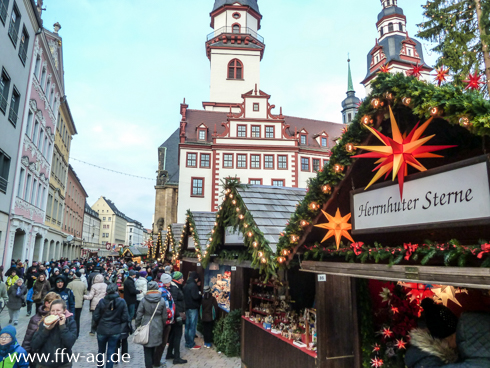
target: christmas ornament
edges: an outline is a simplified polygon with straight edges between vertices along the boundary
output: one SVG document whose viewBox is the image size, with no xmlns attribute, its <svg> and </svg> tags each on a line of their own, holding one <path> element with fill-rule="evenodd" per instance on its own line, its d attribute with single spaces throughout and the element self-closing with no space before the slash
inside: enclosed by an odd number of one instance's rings
<svg viewBox="0 0 490 368">
<path fill-rule="evenodd" d="M 483 75 L 478 75 L 476 71 L 472 76 L 471 72 L 468 76 L 468 79 L 463 81 L 465 83 L 467 83 L 467 85 L 464 90 L 471 89 L 476 90 L 474 89 L 479 89 L 480 85 L 482 85 L 486 83 L 481 80 L 482 76 Z"/>
<path fill-rule="evenodd" d="M 377 357 L 373 358 L 375 359 L 371 359 L 371 363 L 372 367 L 377 368 L 382 367 L 383 365 L 383 360 Z"/>
<path fill-rule="evenodd" d="M 380 345 L 376 343 L 376 344 L 373 345 L 373 352 L 379 352 L 381 348 Z"/>
<path fill-rule="evenodd" d="M 322 210 L 323 213 L 329 222 L 324 224 L 316 225 L 314 227 L 324 228 L 329 230 L 321 242 L 323 242 L 329 238 L 335 235 L 337 250 L 339 249 L 341 237 L 343 236 L 353 242 L 355 242 L 347 231 L 352 229 L 352 225 L 348 223 L 351 216 L 350 212 L 347 216 L 342 217 L 340 213 L 340 209 L 338 209 L 334 218 Z"/>
<path fill-rule="evenodd" d="M 403 339 L 403 338 L 399 340 L 397 338 L 395 346 L 399 349 L 406 349 L 406 343 Z"/>
<path fill-rule="evenodd" d="M 436 135 L 420 138 L 432 120 L 432 117 L 421 126 L 418 124 L 413 128 L 409 135 L 404 138 L 400 131 L 390 106 L 389 106 L 393 139 L 388 137 L 368 126 L 366 126 L 385 146 L 357 146 L 356 148 L 367 150 L 373 152 L 352 156 L 355 158 L 380 158 L 376 162 L 378 165 L 373 171 L 379 170 L 365 189 L 369 188 L 371 185 L 384 175 L 388 176 L 390 172 L 393 172 L 392 178 L 393 182 L 397 176 L 398 178 L 401 199 L 403 197 L 403 190 L 404 178 L 407 174 L 408 164 L 420 171 L 426 171 L 426 169 L 416 158 L 428 158 L 443 157 L 429 152 L 454 147 L 454 145 L 440 146 L 422 146 L 428 141 Z"/>
<path fill-rule="evenodd" d="M 391 298 L 391 291 L 387 288 L 382 288 L 382 292 L 378 295 L 380 295 L 382 299 L 382 302 L 388 302 Z"/>
<path fill-rule="evenodd" d="M 407 70 L 407 75 L 410 76 L 416 77 L 418 80 L 421 76 L 421 72 L 423 68 L 424 67 L 418 64 L 414 65 L 412 69 L 408 71 Z"/>
<path fill-rule="evenodd" d="M 449 69 L 444 69 L 443 65 L 441 68 L 437 69 L 436 70 L 437 74 L 435 80 L 436 81 L 438 82 L 438 86 L 439 86 L 444 82 L 446 81 L 446 78 L 449 72 Z"/>
<path fill-rule="evenodd" d="M 391 68 L 390 68 L 388 64 L 387 63 L 383 65 L 382 65 L 379 70 L 380 73 L 389 73 Z"/>
<path fill-rule="evenodd" d="M 461 307 L 461 305 L 456 298 L 455 293 L 456 295 L 456 289 L 452 286 L 441 285 L 437 285 L 437 287 L 431 289 L 434 294 L 434 300 L 438 303 L 442 304 L 447 307 L 448 303 L 448 299 L 452 301 L 456 304 Z"/>
<path fill-rule="evenodd" d="M 391 331 L 389 327 L 384 327 L 382 331 L 380 333 L 386 338 L 391 338 L 393 335 L 393 331 Z"/>
</svg>

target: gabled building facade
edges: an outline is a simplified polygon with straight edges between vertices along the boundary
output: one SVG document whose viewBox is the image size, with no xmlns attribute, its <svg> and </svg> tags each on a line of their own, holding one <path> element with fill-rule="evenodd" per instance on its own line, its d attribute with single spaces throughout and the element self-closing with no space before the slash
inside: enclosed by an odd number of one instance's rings
<svg viewBox="0 0 490 368">
<path fill-rule="evenodd" d="M 24 132 L 23 121 L 23 114 L 26 104 L 30 99 L 32 72 L 33 65 L 32 60 L 35 41 L 37 38 L 36 33 L 42 24 L 36 5 L 33 0 L 2 0 L 0 4 L 0 43 L 1 47 L 0 58 L 0 253 L 3 259 L 4 265 L 11 264 L 6 260 L 7 254 L 12 252 L 10 240 L 14 234 L 9 234 L 9 216 L 13 202 L 17 196 L 17 188 L 14 183 L 17 170 L 17 164 L 21 153 L 19 148 L 23 139 Z M 23 244 L 21 249 L 25 249 Z"/>
<path fill-rule="evenodd" d="M 283 115 L 282 109 L 273 113 L 275 107 L 271 102 L 271 96 L 260 89 L 260 65 L 265 49 L 265 41 L 259 34 L 262 18 L 256 0 L 216 0 L 211 14 L 211 25 L 213 32 L 206 38 L 206 56 L 210 59 L 211 73 L 210 102 L 203 102 L 203 110 L 190 109 L 184 100 L 180 107 L 181 120 L 179 129 L 160 147 L 159 168 L 176 165 L 172 158 L 178 157 L 178 200 L 176 217 L 172 216 L 171 208 L 173 201 L 163 200 L 159 194 L 165 190 L 165 184 L 159 188 L 160 175 L 169 175 L 168 171 L 159 170 L 156 188 L 157 192 L 154 229 L 161 230 L 176 222 L 184 223 L 186 211 L 216 211 L 219 203 L 221 180 L 237 177 L 240 183 L 305 188 L 308 179 L 314 176 L 329 159 L 331 149 L 335 143 L 334 139 L 341 135 L 343 125 L 319 120 L 306 119 Z"/>
<path fill-rule="evenodd" d="M 98 213 L 91 208 L 86 201 L 84 208 L 84 214 L 82 238 L 83 243 L 82 248 L 90 251 L 87 253 L 93 252 L 97 252 L 101 248 L 100 235 L 101 221 Z"/>
<path fill-rule="evenodd" d="M 429 81 L 432 68 L 425 64 L 422 46 L 418 40 L 410 38 L 406 26 L 406 17 L 400 7 L 398 7 L 397 0 L 381 0 L 383 10 L 379 13 L 376 25 L 378 33 L 375 46 L 370 51 L 367 56 L 367 74 L 365 78 L 362 82 L 366 89 L 368 95 L 371 91 L 370 84 L 382 66 L 387 66 L 390 73 L 409 73 L 412 68 L 418 64 L 422 67 L 421 74 L 421 79 Z"/>
<path fill-rule="evenodd" d="M 101 220 L 101 225 L 99 239 L 104 246 L 107 243 L 119 245 L 124 245 L 126 240 L 127 218 L 125 214 L 118 210 L 114 203 L 112 201 L 102 196 L 93 204 L 92 209 L 98 213 Z"/>
</svg>

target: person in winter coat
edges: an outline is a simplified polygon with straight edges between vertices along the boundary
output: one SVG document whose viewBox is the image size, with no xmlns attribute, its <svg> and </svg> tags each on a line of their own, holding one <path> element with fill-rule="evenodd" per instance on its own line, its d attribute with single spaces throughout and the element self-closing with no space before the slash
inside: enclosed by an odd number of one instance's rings
<svg viewBox="0 0 490 368">
<path fill-rule="evenodd" d="M 130 322 L 127 305 L 124 300 L 119 297 L 118 288 L 116 284 L 110 284 L 107 288 L 107 294 L 98 304 L 93 314 L 93 323 L 96 327 L 98 346 L 98 355 L 106 353 L 106 368 L 112 368 L 114 364 L 111 358 L 115 352 L 116 354 L 117 344 L 121 337 L 124 327 Z"/>
<path fill-rule="evenodd" d="M 47 295 L 51 288 L 49 280 L 47 280 L 45 274 L 40 274 L 38 278 L 35 282 L 33 286 L 33 294 L 32 299 L 36 306 L 36 312 L 42 304 L 45 297 Z"/>
<path fill-rule="evenodd" d="M 75 304 L 74 295 L 72 291 L 72 290 L 66 288 L 66 282 L 65 278 L 61 275 L 57 277 L 55 282 L 55 286 L 52 291 L 60 295 L 61 298 L 65 303 L 69 312 L 72 314 L 76 313 L 75 312 Z"/>
<path fill-rule="evenodd" d="M 8 301 L 8 296 L 6 284 L 2 283 L 0 283 L 0 310 Z"/>
<path fill-rule="evenodd" d="M 85 269 L 82 268 L 78 271 L 81 273 L 80 280 L 84 283 L 87 288 L 88 291 L 88 285 L 87 278 L 85 274 Z"/>
<path fill-rule="evenodd" d="M 187 363 L 187 360 L 182 359 L 180 355 L 180 348 L 183 331 L 183 326 L 185 322 L 185 310 L 184 295 L 182 291 L 183 277 L 182 273 L 178 271 L 173 273 L 173 278 L 169 289 L 174 301 L 175 309 L 175 322 L 171 325 L 171 329 L 168 341 L 169 342 L 166 359 L 173 359 L 173 363 L 174 365 Z"/>
<path fill-rule="evenodd" d="M 16 270 L 13 270 L 11 274 L 7 278 L 6 283 L 7 289 L 11 289 L 9 288 L 14 285 L 19 278 L 19 277 Z"/>
<path fill-rule="evenodd" d="M 64 300 L 54 300 L 51 304 L 49 314 L 58 316 L 60 320 L 48 326 L 43 323 L 44 318 L 40 322 L 38 330 L 34 334 L 31 341 L 31 348 L 32 350 L 50 357 L 56 357 L 56 359 L 51 359 L 48 361 L 37 362 L 36 368 L 67 368 L 73 366 L 69 359 L 72 355 L 72 348 L 77 338 L 76 324 L 71 314 L 67 309 Z"/>
<path fill-rule="evenodd" d="M 123 271 L 122 273 L 118 273 L 116 277 L 116 282 L 114 282 L 118 285 L 118 289 L 120 297 L 124 299 L 124 274 L 124 270 L 120 270 Z"/>
<path fill-rule="evenodd" d="M 23 279 L 18 278 L 14 285 L 10 287 L 8 291 L 8 295 L 9 299 L 6 306 L 7 306 L 9 313 L 9 324 L 13 322 L 15 327 L 18 323 L 18 320 L 21 308 L 25 302 L 25 297 L 27 293 L 27 288 L 23 283 Z"/>
<path fill-rule="evenodd" d="M 213 335 L 214 321 L 217 319 L 218 305 L 216 298 L 212 295 L 210 286 L 205 286 L 203 292 L 202 303 L 200 309 L 200 315 L 203 326 L 204 347 L 211 348 L 213 339 Z"/>
<path fill-rule="evenodd" d="M 151 321 L 149 331 L 149 338 L 148 342 L 144 347 L 144 352 L 145 368 L 151 368 L 154 366 L 160 366 L 160 362 L 155 362 L 153 359 L 155 351 L 155 347 L 159 346 L 162 342 L 162 337 L 167 317 L 167 313 L 165 304 L 158 289 L 158 283 L 153 281 L 148 284 L 148 292 L 142 300 L 137 310 L 135 324 L 136 328 L 142 325 L 145 325 Z"/>
<path fill-rule="evenodd" d="M 135 288 L 141 292 L 135 297 L 137 297 L 136 310 L 137 310 L 139 303 L 143 298 L 147 291 L 147 285 L 148 281 L 146 279 L 147 274 L 146 271 L 140 271 L 139 273 L 139 277 L 137 277 L 135 281 Z"/>
<path fill-rule="evenodd" d="M 183 289 L 185 305 L 186 307 L 185 336 L 185 346 L 190 349 L 200 349 L 200 346 L 196 345 L 194 341 L 197 326 L 198 316 L 198 311 L 200 307 L 201 301 L 201 295 L 199 287 L 200 282 L 200 278 L 196 271 L 192 271 Z"/>
<path fill-rule="evenodd" d="M 124 298 L 128 306 L 129 313 L 131 321 L 134 318 L 137 299 L 137 295 L 141 293 L 141 291 L 137 290 L 135 285 L 136 271 L 130 270 L 129 275 L 124 282 Z"/>
<path fill-rule="evenodd" d="M 92 287 L 89 294 L 82 297 L 86 300 L 91 300 L 90 307 L 90 311 L 94 311 L 96 308 L 99 301 L 103 299 L 106 295 L 107 285 L 104 281 L 104 278 L 102 274 L 98 273 L 94 278 Z M 90 335 L 95 335 L 95 325 L 92 323 Z"/>
<path fill-rule="evenodd" d="M 58 276 L 60 276 L 60 272 L 58 268 L 54 268 L 52 273 L 51 274 L 49 278 L 50 284 L 52 289 L 56 287 L 55 282 Z"/>
<path fill-rule="evenodd" d="M 19 345 L 16 338 L 16 328 L 10 325 L 3 328 L 0 332 L 0 366 L 7 368 L 26 368 L 30 366 L 27 359 L 27 353 L 24 348 Z"/>
<path fill-rule="evenodd" d="M 162 343 L 155 348 L 155 352 L 154 354 L 153 361 L 159 363 L 163 355 L 166 346 L 168 341 L 169 333 L 170 335 L 171 326 L 174 322 L 175 307 L 173 299 L 171 294 L 169 290 L 171 283 L 171 276 L 167 274 L 163 274 L 161 277 L 161 281 L 159 284 L 159 290 L 161 294 L 162 298 L 162 302 L 164 302 L 166 307 L 167 315 L 166 323 L 163 330 L 162 337 Z"/>
<path fill-rule="evenodd" d="M 100 269 L 98 268 L 94 268 L 93 272 L 90 273 L 87 280 L 88 280 L 88 291 L 91 291 L 91 288 L 95 280 L 95 277 L 100 274 Z"/>
<path fill-rule="evenodd" d="M 34 261 L 30 267 L 27 270 L 25 274 L 26 288 L 27 286 L 28 291 L 32 288 L 39 275 L 36 261 Z M 27 300 L 27 317 L 28 315 L 29 317 L 32 312 L 32 306 L 33 302 Z"/>
<path fill-rule="evenodd" d="M 73 281 L 66 287 L 72 290 L 74 295 L 75 303 L 75 316 L 74 316 L 77 327 L 77 339 L 80 332 L 80 320 L 82 308 L 83 306 L 84 296 L 87 292 L 87 288 L 84 283 L 80 279 L 81 273 L 77 272 L 74 276 Z"/>
<path fill-rule="evenodd" d="M 49 292 L 44 299 L 44 303 L 38 308 L 36 313 L 29 321 L 24 339 L 22 345 L 22 346 L 28 353 L 32 353 L 31 345 L 31 341 L 34 334 L 38 329 L 40 321 L 49 314 L 50 307 L 51 303 L 55 300 L 60 300 L 61 298 L 59 295 L 53 292 Z"/>
</svg>

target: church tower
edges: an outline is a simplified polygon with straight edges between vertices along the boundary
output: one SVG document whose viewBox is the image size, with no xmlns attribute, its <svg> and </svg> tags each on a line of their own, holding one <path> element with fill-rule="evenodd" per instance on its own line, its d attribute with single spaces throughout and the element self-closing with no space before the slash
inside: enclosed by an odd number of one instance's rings
<svg viewBox="0 0 490 368">
<path fill-rule="evenodd" d="M 377 73 L 382 66 L 387 65 L 391 73 L 403 73 L 407 74 L 415 65 L 419 64 L 422 68 L 420 79 L 431 81 L 430 74 L 432 69 L 424 63 L 422 44 L 418 41 L 409 37 L 406 27 L 406 17 L 401 8 L 397 5 L 398 0 L 381 0 L 382 10 L 378 15 L 376 26 L 378 33 L 375 46 L 370 51 L 367 56 L 367 74 L 365 78 L 362 82 L 366 89 L 366 93 L 369 94 L 371 90 L 370 85 L 371 81 L 375 78 Z"/>
<path fill-rule="evenodd" d="M 213 31 L 207 36 L 206 47 L 206 54 L 210 61 L 211 72 L 210 89 L 210 102 L 203 102 L 204 108 L 209 111 L 229 111 L 230 107 L 234 107 L 243 102 L 241 95 L 256 88 L 260 89 L 260 63 L 264 53 L 265 46 L 264 39 L 257 33 L 260 29 L 260 24 L 262 17 L 256 0 L 216 0 L 211 14 L 211 27 Z"/>
<path fill-rule="evenodd" d="M 355 96 L 355 91 L 353 87 L 350 64 L 350 59 L 348 59 L 348 85 L 347 98 L 342 101 L 342 119 L 343 124 L 347 124 L 351 123 L 357 113 L 359 101 L 360 103 L 360 99 Z"/>
</svg>

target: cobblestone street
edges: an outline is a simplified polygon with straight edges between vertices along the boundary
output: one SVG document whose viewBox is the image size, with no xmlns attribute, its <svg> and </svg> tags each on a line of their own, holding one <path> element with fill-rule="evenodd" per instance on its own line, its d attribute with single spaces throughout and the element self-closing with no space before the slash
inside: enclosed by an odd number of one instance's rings
<svg viewBox="0 0 490 368">
<path fill-rule="evenodd" d="M 203 367 L 224 368 L 237 368 L 241 367 L 240 358 L 228 358 L 222 354 L 218 354 L 214 349 L 208 349 L 192 350 L 186 349 L 182 342 L 182 358 L 188 360 L 187 364 L 175 366 L 179 367 L 199 368 Z M 73 353 L 78 353 L 84 356 L 89 353 L 97 353 L 97 337 L 89 335 L 91 316 L 87 302 L 85 304 L 82 312 L 81 323 L 81 333 L 73 349 Z M 130 336 L 129 345 L 130 363 L 119 364 L 119 367 L 144 368 L 143 346 L 132 344 Z M 19 324 L 16 328 L 17 330 L 17 338 L 21 344 L 23 340 L 29 319 L 26 315 L 26 308 L 22 308 L 20 313 Z M 96 363 L 89 363 L 84 359 L 80 359 L 79 363 L 74 363 L 73 367 L 82 368 L 96 367 Z M 0 315 L 0 322 L 2 327 L 7 326 L 9 318 L 7 309 L 5 308 Z M 174 367 L 171 360 L 166 362 L 167 367 Z M 197 343 L 202 346 L 203 342 L 202 339 L 196 339 Z M 165 362 L 166 351 L 161 362 Z"/>
</svg>

